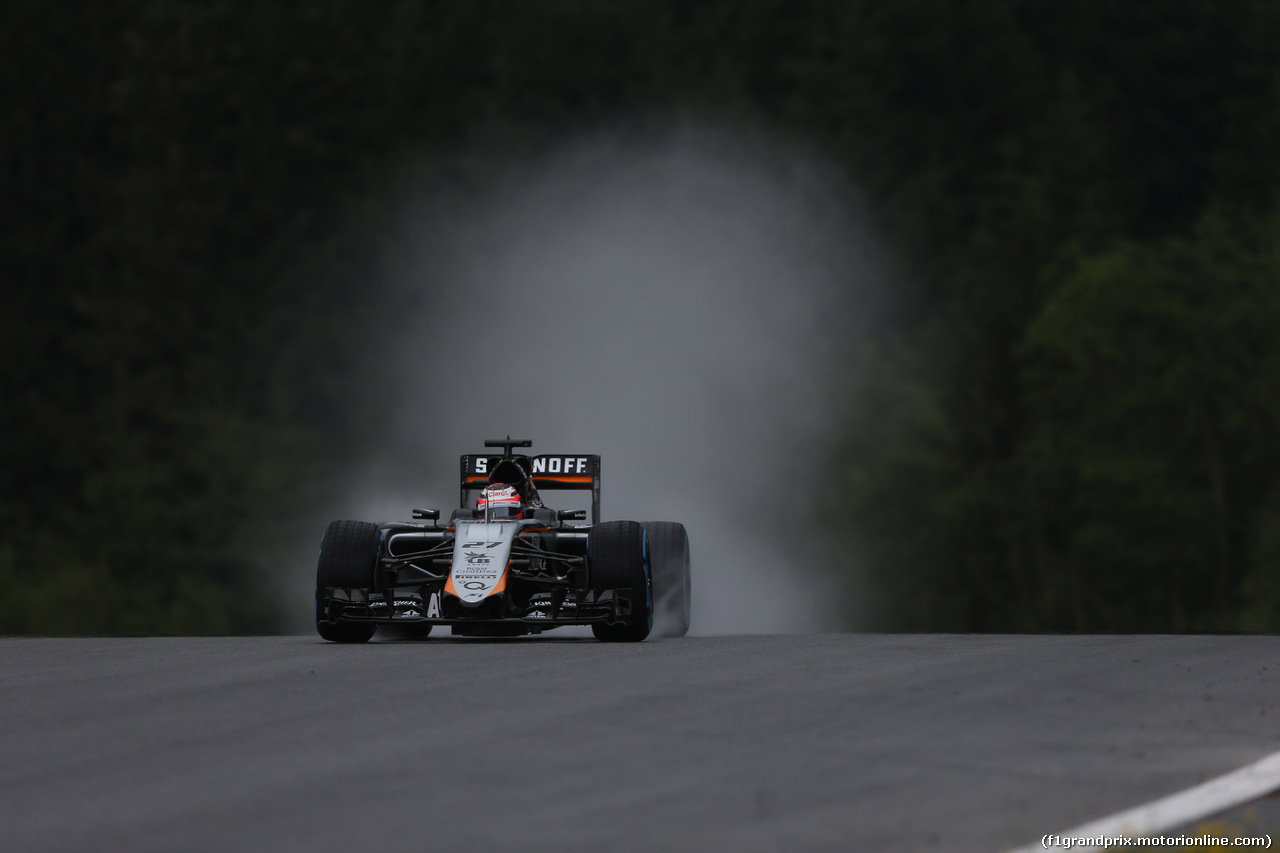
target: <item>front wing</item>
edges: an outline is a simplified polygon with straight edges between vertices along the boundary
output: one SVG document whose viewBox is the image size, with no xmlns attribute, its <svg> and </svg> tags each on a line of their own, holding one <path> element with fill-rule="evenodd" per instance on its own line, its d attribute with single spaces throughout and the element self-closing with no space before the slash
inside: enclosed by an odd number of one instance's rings
<svg viewBox="0 0 1280 853">
<path fill-rule="evenodd" d="M 333 587 L 317 590 L 318 616 L 331 623 L 354 622 L 393 625 L 523 625 L 531 632 L 562 626 L 627 621 L 631 614 L 631 589 L 597 591 L 567 589 L 562 585 L 514 578 L 509 580 L 507 590 L 490 597 L 478 605 L 466 606 L 456 597 L 444 591 L 442 582 L 423 585 L 416 589 L 399 588 L 389 595 L 365 589 Z"/>
</svg>

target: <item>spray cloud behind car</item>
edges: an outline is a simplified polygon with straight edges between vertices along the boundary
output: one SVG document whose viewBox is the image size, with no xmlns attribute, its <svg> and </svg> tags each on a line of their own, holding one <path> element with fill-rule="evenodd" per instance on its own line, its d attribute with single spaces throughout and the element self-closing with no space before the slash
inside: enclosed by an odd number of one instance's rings
<svg viewBox="0 0 1280 853">
<path fill-rule="evenodd" d="M 834 584 L 809 546 L 825 508 L 809 503 L 828 469 L 821 450 L 830 424 L 829 383 L 843 353 L 867 322 L 857 308 L 878 291 L 878 267 L 848 189 L 815 159 L 770 139 L 741 140 L 703 129 L 682 128 L 639 138 L 597 133 L 497 179 L 483 195 L 452 207 L 423 203 L 407 221 L 396 275 L 405 291 L 427 293 L 407 315 L 390 320 L 404 346 L 392 371 L 393 422 L 338 516 L 405 519 L 410 506 L 456 506 L 457 455 L 478 450 L 484 438 L 533 438 L 535 452 L 601 454 L 604 519 L 679 520 L 689 529 L 694 565 L 693 634 L 793 632 L 839 627 L 830 603 Z M 551 494 L 548 502 L 567 509 L 573 493 Z"/>
</svg>

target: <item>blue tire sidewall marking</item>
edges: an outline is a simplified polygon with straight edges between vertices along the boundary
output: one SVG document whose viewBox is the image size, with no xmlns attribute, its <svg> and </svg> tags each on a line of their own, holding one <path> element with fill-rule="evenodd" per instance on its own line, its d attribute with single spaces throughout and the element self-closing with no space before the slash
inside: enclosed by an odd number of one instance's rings
<svg viewBox="0 0 1280 853">
<path fill-rule="evenodd" d="M 647 621 L 649 628 L 652 628 L 653 618 L 652 589 L 651 569 L 648 549 L 647 546 L 647 532 L 642 529 L 642 551 L 646 590 L 646 605 Z"/>
<path fill-rule="evenodd" d="M 318 579 L 315 590 L 314 615 L 315 621 L 319 623 L 319 590 Z M 327 529 L 322 535 L 322 540 L 318 549 L 317 562 L 323 556 L 324 542 L 327 535 Z"/>
</svg>

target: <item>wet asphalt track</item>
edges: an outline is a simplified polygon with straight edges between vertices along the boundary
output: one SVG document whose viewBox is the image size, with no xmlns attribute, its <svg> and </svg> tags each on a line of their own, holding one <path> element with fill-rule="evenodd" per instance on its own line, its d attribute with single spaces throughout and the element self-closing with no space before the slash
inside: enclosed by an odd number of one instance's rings
<svg viewBox="0 0 1280 853">
<path fill-rule="evenodd" d="M 10 851 L 121 851 L 734 850 L 998 851 L 1202 781 L 1280 749 L 1280 637 L 778 636 L 703 638 L 614 645 L 549 637 L 529 640 L 453 640 L 336 647 L 309 637 L 183 639 L 1 639 L 0 839 Z"/>
</svg>

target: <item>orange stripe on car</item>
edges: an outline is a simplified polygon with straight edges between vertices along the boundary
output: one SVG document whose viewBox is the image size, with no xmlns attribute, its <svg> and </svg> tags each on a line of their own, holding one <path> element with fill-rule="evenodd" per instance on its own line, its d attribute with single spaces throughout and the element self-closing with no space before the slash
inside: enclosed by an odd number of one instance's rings
<svg viewBox="0 0 1280 853">
<path fill-rule="evenodd" d="M 506 566 L 500 579 L 493 589 L 489 594 L 490 596 L 495 595 L 504 591 L 506 587 L 508 574 L 510 567 L 510 558 Z"/>
</svg>

